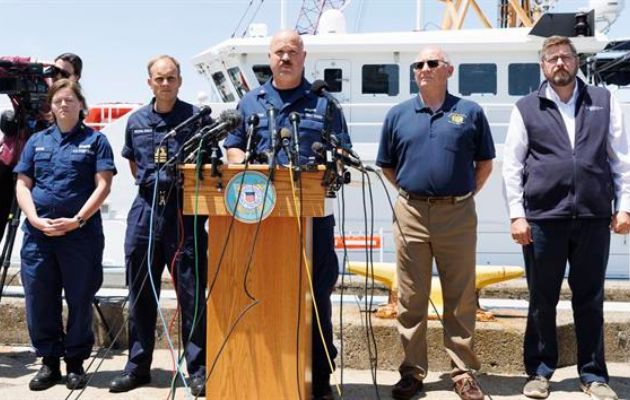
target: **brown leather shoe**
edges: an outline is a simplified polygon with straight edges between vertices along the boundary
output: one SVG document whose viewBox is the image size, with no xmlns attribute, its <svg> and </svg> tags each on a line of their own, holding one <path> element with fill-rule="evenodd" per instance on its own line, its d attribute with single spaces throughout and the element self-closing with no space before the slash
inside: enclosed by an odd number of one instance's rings
<svg viewBox="0 0 630 400">
<path fill-rule="evenodd" d="M 454 382 L 454 390 L 459 396 L 463 400 L 483 400 L 485 396 L 481 390 L 475 378 L 470 374 L 466 374 L 461 378 Z"/>
<path fill-rule="evenodd" d="M 423 382 L 410 375 L 405 375 L 393 386 L 392 391 L 392 397 L 397 400 L 407 400 L 411 399 L 414 395 L 421 391 L 423 386 Z"/>
</svg>

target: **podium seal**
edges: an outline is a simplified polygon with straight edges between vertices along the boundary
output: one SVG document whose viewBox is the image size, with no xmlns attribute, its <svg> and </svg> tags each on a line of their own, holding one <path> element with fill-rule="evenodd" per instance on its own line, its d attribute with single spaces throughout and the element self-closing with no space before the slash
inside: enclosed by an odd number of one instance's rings
<svg viewBox="0 0 630 400">
<path fill-rule="evenodd" d="M 233 176 L 228 183 L 226 187 L 224 199 L 225 205 L 229 214 L 234 216 L 238 221 L 249 224 L 254 224 L 265 219 L 270 215 L 274 208 L 276 203 L 276 192 L 273 182 L 268 182 L 268 177 L 262 173 L 257 171 L 244 171 Z"/>
</svg>

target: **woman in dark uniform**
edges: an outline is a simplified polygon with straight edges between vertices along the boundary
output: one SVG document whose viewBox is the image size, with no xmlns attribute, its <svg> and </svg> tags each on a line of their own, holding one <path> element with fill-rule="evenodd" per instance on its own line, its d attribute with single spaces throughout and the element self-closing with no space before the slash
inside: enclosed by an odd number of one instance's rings
<svg viewBox="0 0 630 400">
<path fill-rule="evenodd" d="M 61 380 L 60 358 L 64 357 L 67 372 L 66 385 L 69 389 L 83 388 L 87 382 L 82 362 L 89 357 L 94 340 L 91 325 L 93 299 L 102 282 L 102 260 L 104 239 L 99 208 L 109 193 L 115 169 L 112 150 L 105 136 L 84 125 L 82 121 L 86 103 L 79 84 L 68 79 L 60 79 L 51 86 L 48 97 L 55 123 L 46 130 L 34 134 L 27 142 L 15 171 L 18 175 L 16 187 L 17 200 L 27 219 L 23 225 L 24 237 L 21 253 L 21 276 L 25 292 L 27 320 L 30 338 L 38 356 L 43 357 L 43 366 L 28 385 L 31 390 L 45 390 Z M 62 288 L 64 292 L 68 310 L 67 324 L 64 331 L 62 317 Z"/>
</svg>

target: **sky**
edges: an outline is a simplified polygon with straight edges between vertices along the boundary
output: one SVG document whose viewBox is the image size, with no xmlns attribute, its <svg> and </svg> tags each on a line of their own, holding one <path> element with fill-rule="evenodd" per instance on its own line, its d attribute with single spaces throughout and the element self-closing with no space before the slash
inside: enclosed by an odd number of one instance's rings
<svg viewBox="0 0 630 400">
<path fill-rule="evenodd" d="M 0 55 L 15 55 L 30 56 L 40 60 L 53 60 L 58 54 L 69 51 L 81 56 L 84 63 L 82 84 L 89 104 L 108 102 L 125 102 L 146 103 L 151 96 L 146 80 L 146 63 L 152 56 L 169 53 L 182 63 L 183 85 L 179 95 L 182 99 L 196 103 L 199 91 L 209 92 L 207 83 L 198 76 L 191 64 L 192 56 L 229 38 L 236 31 L 238 37 L 245 30 L 249 22 L 266 23 L 271 34 L 280 28 L 279 0 L 266 0 L 252 19 L 260 0 L 0 0 Z M 409 31 L 415 28 L 415 0 L 352 0 L 345 10 L 348 32 Z M 435 30 L 440 25 L 444 4 L 436 0 L 422 1 L 424 29 Z M 609 33 L 609 37 L 630 37 L 630 1 Z M 587 0 L 559 0 L 556 9 L 565 12 L 587 7 Z M 287 18 L 289 27 L 293 27 L 297 20 L 302 0 L 288 0 Z M 492 22 L 496 20 L 496 0 L 476 0 Z M 478 27 L 477 23 L 470 11 L 465 27 Z M 6 95 L 0 97 L 0 105 L 6 104 Z M 244 21 L 237 30 L 238 23 L 245 14 Z"/>
</svg>

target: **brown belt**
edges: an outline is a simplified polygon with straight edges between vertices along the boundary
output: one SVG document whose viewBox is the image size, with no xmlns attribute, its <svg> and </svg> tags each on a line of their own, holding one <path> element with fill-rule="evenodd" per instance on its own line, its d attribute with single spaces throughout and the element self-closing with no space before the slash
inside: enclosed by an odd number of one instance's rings
<svg viewBox="0 0 630 400">
<path fill-rule="evenodd" d="M 462 201 L 467 199 L 472 196 L 472 192 L 459 196 L 426 196 L 413 194 L 408 192 L 401 188 L 399 188 L 399 194 L 403 197 L 409 200 L 419 201 L 423 201 L 429 203 L 454 204 Z"/>
</svg>

